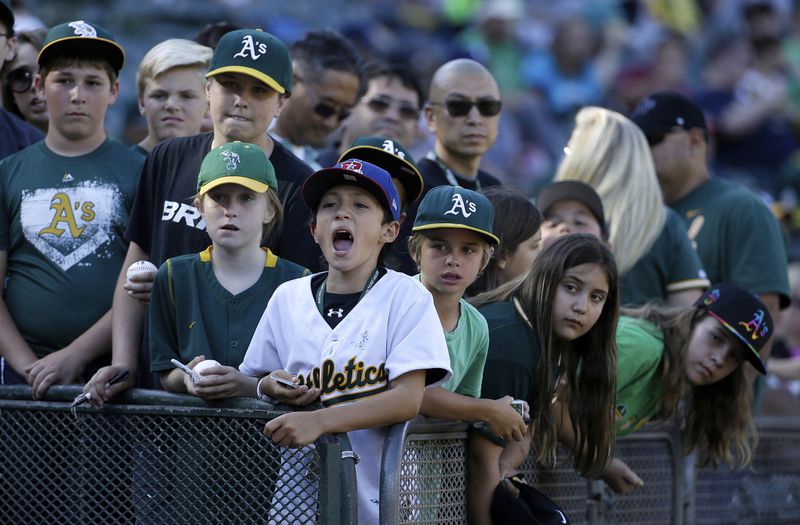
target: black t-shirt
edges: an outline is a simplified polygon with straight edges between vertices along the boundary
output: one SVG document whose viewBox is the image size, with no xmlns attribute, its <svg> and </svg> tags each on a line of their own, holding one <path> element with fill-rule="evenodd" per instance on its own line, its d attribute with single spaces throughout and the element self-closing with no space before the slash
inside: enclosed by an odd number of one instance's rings
<svg viewBox="0 0 800 525">
<path fill-rule="evenodd" d="M 337 294 L 326 292 L 323 301 L 323 317 L 332 329 L 336 327 L 352 310 L 358 303 L 361 300 L 362 292 L 358 292 L 347 294 Z M 327 277 L 327 271 L 313 276 L 311 280 L 311 289 L 315 299 L 320 287 Z M 385 268 L 380 267 L 376 282 L 387 273 Z"/>
<path fill-rule="evenodd" d="M 447 178 L 445 171 L 439 164 L 429 158 L 424 158 L 416 163 L 424 181 L 423 193 L 418 201 L 408 206 L 406 220 L 401 226 L 400 234 L 392 247 L 386 260 L 386 264 L 393 269 L 411 275 L 418 273 L 418 269 L 408 251 L 407 240 L 412 234 L 412 229 L 416 216 L 419 203 L 430 190 L 435 187 L 451 185 Z M 500 180 L 485 171 L 479 170 L 475 180 L 464 179 L 451 170 L 459 186 L 465 188 L 477 191 L 481 188 L 501 184 Z"/>
<path fill-rule="evenodd" d="M 169 258 L 202 251 L 212 244 L 199 211 L 193 206 L 193 198 L 196 193 L 197 178 L 202 160 L 211 148 L 213 133 L 206 133 L 187 137 L 176 138 L 158 144 L 148 156 L 144 164 L 126 235 L 127 240 L 137 243 L 150 256 L 150 260 L 159 266 Z M 275 140 L 270 160 L 274 166 L 278 182 L 278 195 L 284 207 L 283 229 L 278 240 L 270 243 L 270 247 L 277 255 L 315 271 L 320 268 L 321 252 L 313 240 L 308 227 L 312 214 L 300 197 L 302 185 L 312 169 Z"/>
</svg>

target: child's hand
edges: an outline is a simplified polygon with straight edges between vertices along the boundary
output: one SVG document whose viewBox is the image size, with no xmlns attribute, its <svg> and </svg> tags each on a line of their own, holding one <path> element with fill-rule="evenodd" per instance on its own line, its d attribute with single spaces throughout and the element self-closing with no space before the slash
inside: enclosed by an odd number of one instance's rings
<svg viewBox="0 0 800 525">
<path fill-rule="evenodd" d="M 320 420 L 319 415 L 314 412 L 292 412 L 280 416 L 267 423 L 264 429 L 263 433 L 275 443 L 281 447 L 297 448 L 314 442 L 323 432 Z"/>
<path fill-rule="evenodd" d="M 645 484 L 638 476 L 625 462 L 618 458 L 613 458 L 612 460 L 601 476 L 601 477 L 615 493 L 628 493 Z"/>
<path fill-rule="evenodd" d="M 100 368 L 88 382 L 84 386 L 83 393 L 91 392 L 92 396 L 89 403 L 96 408 L 101 407 L 111 397 L 133 386 L 135 380 L 134 374 L 130 374 L 126 379 L 116 384 L 106 387 L 105 385 L 117 374 L 125 368 L 121 366 L 112 365 Z"/>
<path fill-rule="evenodd" d="M 304 406 L 316 400 L 319 396 L 321 392 L 321 388 L 310 388 L 306 385 L 300 385 L 295 389 L 282 385 L 275 381 L 272 377 L 279 377 L 295 383 L 297 382 L 297 377 L 292 375 L 284 370 L 276 370 L 261 380 L 261 388 L 266 394 L 282 403 L 297 406 Z"/>
<path fill-rule="evenodd" d="M 198 373 L 202 379 L 193 385 L 194 392 L 198 397 L 206 399 L 221 399 L 239 396 L 246 390 L 246 377 L 236 368 L 229 366 L 220 365 L 210 367 Z"/>
<path fill-rule="evenodd" d="M 49 354 L 27 366 L 24 371 L 26 376 L 26 380 L 31 386 L 33 399 L 40 399 L 45 395 L 50 386 L 57 384 L 68 384 L 78 382 L 85 364 L 82 360 L 72 354 L 73 347 L 69 346 Z"/>
<path fill-rule="evenodd" d="M 143 272 L 132 276 L 123 286 L 129 296 L 135 299 L 141 304 L 145 306 L 149 305 L 153 285 L 157 272 L 153 271 L 151 272 Z"/>
<path fill-rule="evenodd" d="M 186 389 L 186 392 L 193 395 L 198 395 L 195 389 L 195 385 L 192 381 L 191 376 L 182 372 L 181 372 L 183 383 Z M 185 364 L 189 368 L 193 368 L 201 361 L 206 358 L 202 355 L 194 357 L 189 363 Z"/>
<path fill-rule="evenodd" d="M 518 441 L 522 440 L 525 433 L 526 427 L 522 417 L 511 405 L 512 396 L 506 396 L 496 400 L 488 400 L 492 404 L 491 408 L 487 413 L 486 422 L 492 432 L 497 435 L 508 441 Z"/>
</svg>

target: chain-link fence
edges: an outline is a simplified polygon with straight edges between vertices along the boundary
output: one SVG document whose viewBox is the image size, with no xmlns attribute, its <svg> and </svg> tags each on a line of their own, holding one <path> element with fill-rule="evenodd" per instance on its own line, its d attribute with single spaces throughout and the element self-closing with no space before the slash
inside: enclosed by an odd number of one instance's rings
<svg viewBox="0 0 800 525">
<path fill-rule="evenodd" d="M 256 400 L 232 400 L 211 404 L 190 396 L 148 391 L 131 391 L 115 403 L 98 410 L 84 405 L 71 414 L 68 402 L 81 391 L 76 387 L 54 387 L 45 402 L 31 401 L 28 387 L 0 387 L 0 524 L 196 524 L 200 523 L 271 524 L 355 523 L 355 472 L 352 458 L 343 458 L 342 451 L 350 448 L 345 435 L 327 436 L 302 449 L 281 449 L 261 434 L 266 422 L 281 413 Z"/>
</svg>

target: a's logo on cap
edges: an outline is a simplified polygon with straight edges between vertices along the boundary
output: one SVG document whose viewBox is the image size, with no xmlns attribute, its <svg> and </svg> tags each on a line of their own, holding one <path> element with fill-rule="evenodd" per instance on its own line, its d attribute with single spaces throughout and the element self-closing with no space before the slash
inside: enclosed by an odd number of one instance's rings
<svg viewBox="0 0 800 525">
<path fill-rule="evenodd" d="M 631 117 L 637 117 L 646 114 L 654 109 L 657 105 L 656 101 L 649 97 L 647 97 L 640 102 L 631 115 Z"/>
<path fill-rule="evenodd" d="M 346 170 L 355 172 L 363 174 L 362 170 L 363 166 L 361 162 L 351 159 L 341 164 L 341 168 Z"/>
<path fill-rule="evenodd" d="M 260 42 L 256 44 L 252 35 L 247 35 L 242 38 L 242 47 L 240 51 L 232 56 L 235 57 L 249 58 L 252 60 L 257 60 L 267 52 L 267 44 Z"/>
<path fill-rule="evenodd" d="M 747 333 L 750 334 L 750 339 L 755 341 L 769 333 L 769 329 L 765 322 L 764 323 L 765 314 L 762 309 L 758 309 L 754 314 L 753 319 L 747 323 L 743 322 L 737 322 L 738 326 L 742 326 Z"/>
<path fill-rule="evenodd" d="M 94 27 L 83 21 L 79 20 L 80 21 L 75 21 L 68 24 L 68 26 L 74 29 L 74 34 L 81 37 L 93 38 L 97 38 L 97 33 Z"/>
<path fill-rule="evenodd" d="M 707 306 L 712 304 L 716 302 L 720 297 L 720 293 L 719 289 L 714 289 L 709 291 L 704 299 L 703 303 Z"/>
<path fill-rule="evenodd" d="M 396 148 L 393 141 L 388 139 L 383 142 L 382 146 L 384 150 L 392 154 L 401 158 L 401 159 L 405 159 L 405 153 Z"/>
<path fill-rule="evenodd" d="M 220 156 L 227 161 L 226 168 L 230 171 L 235 171 L 237 168 L 241 160 L 239 154 L 235 152 L 228 150 L 220 152 Z"/>
<path fill-rule="evenodd" d="M 455 193 L 452 198 L 453 205 L 449 210 L 444 212 L 444 216 L 449 214 L 456 215 L 461 214 L 465 218 L 470 217 L 473 213 L 477 211 L 475 203 L 468 200 L 465 202 L 461 194 Z"/>
</svg>

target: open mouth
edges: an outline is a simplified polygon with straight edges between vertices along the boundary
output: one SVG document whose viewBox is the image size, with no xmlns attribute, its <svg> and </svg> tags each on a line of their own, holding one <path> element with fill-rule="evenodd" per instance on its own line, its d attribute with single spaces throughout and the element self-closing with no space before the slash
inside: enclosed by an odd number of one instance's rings
<svg viewBox="0 0 800 525">
<path fill-rule="evenodd" d="M 352 234 L 348 231 L 343 229 L 341 229 L 334 232 L 333 237 L 333 247 L 336 252 L 345 252 L 351 249 L 353 245 L 354 241 Z"/>
<path fill-rule="evenodd" d="M 449 272 L 448 273 L 444 273 L 441 277 L 443 281 L 450 283 L 452 283 L 457 282 L 461 280 L 461 276 L 455 273 Z"/>
<path fill-rule="evenodd" d="M 226 224 L 221 227 L 222 230 L 237 231 L 240 229 L 236 226 L 232 224 Z"/>
</svg>

